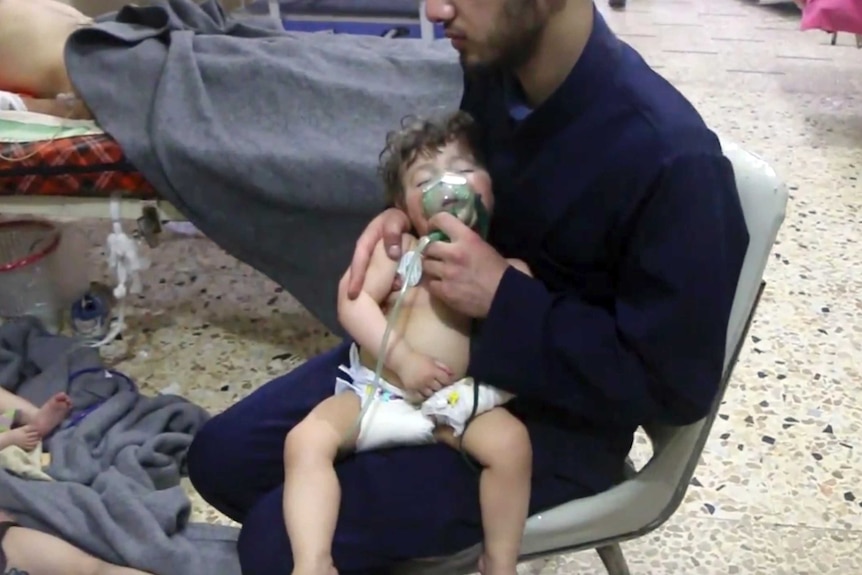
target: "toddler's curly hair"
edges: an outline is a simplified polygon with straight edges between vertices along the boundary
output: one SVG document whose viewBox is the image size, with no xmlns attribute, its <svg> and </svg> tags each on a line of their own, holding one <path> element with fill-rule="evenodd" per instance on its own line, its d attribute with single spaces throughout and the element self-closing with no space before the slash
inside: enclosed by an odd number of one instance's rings
<svg viewBox="0 0 862 575">
<path fill-rule="evenodd" d="M 386 201 L 390 205 L 395 205 L 404 199 L 403 177 L 406 170 L 422 155 L 431 155 L 449 143 L 460 140 L 466 144 L 474 155 L 476 161 L 480 163 L 477 126 L 472 116 L 460 110 L 437 119 L 426 119 L 410 116 L 402 120 L 400 129 L 391 131 L 386 135 L 386 145 L 380 154 L 378 171 L 383 182 Z"/>
</svg>

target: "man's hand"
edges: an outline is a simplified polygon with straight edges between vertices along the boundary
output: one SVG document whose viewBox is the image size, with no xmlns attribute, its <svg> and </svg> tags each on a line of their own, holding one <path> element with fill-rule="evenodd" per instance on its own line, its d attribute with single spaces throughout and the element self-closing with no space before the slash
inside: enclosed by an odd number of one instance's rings
<svg viewBox="0 0 862 575">
<path fill-rule="evenodd" d="M 423 272 L 429 279 L 428 287 L 432 294 L 453 309 L 472 318 L 485 318 L 488 313 L 500 282 L 509 264 L 497 251 L 481 238 L 478 234 L 449 213 L 439 213 L 429 220 L 430 226 L 443 232 L 450 238 L 450 242 L 434 242 L 426 249 L 423 264 Z"/>
<path fill-rule="evenodd" d="M 416 392 L 427 398 L 444 387 L 452 384 L 452 372 L 448 367 L 428 356 L 417 352 L 412 352 L 404 360 L 399 367 L 398 375 L 405 390 Z"/>
<path fill-rule="evenodd" d="M 410 223 L 406 213 L 395 208 L 390 208 L 381 213 L 371 221 L 357 241 L 349 272 L 347 295 L 350 300 L 356 299 L 362 289 L 365 276 L 372 254 L 378 242 L 383 239 L 387 254 L 394 260 L 398 260 L 401 256 L 402 234 L 410 229 Z"/>
</svg>

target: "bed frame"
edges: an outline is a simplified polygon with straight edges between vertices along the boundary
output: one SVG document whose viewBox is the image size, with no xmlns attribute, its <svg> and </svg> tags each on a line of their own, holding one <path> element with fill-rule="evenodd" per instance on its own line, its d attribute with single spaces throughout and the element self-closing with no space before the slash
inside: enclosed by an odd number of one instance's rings
<svg viewBox="0 0 862 575">
<path fill-rule="evenodd" d="M 429 42 L 435 38 L 434 25 L 428 19 L 425 12 L 426 0 L 375 0 L 371 2 L 360 0 L 324 3 L 318 8 L 314 7 L 313 3 L 300 0 L 267 0 L 266 5 L 269 16 L 279 22 L 286 16 L 292 21 L 323 22 L 331 23 L 344 22 L 364 22 L 390 25 L 394 27 L 419 24 L 420 38 Z M 412 10 L 400 7 L 412 3 L 418 4 L 418 14 L 411 16 Z M 239 0 L 244 10 L 253 10 L 252 6 L 258 2 Z M 388 8 L 389 4 L 399 8 Z"/>
<path fill-rule="evenodd" d="M 102 219 L 111 217 L 109 206 L 110 198 L 81 198 L 34 196 L 0 196 L 0 214 L 26 214 L 79 219 L 88 218 Z M 163 200 L 122 199 L 118 200 L 120 204 L 120 215 L 122 219 L 138 219 L 146 212 L 156 211 L 161 221 L 186 221 L 185 217 L 169 203 Z"/>
<path fill-rule="evenodd" d="M 412 25 L 419 23 L 421 38 L 427 42 L 435 38 L 434 25 L 427 18 L 425 12 L 426 0 L 407 0 L 418 4 L 418 14 L 412 18 L 407 16 L 410 10 L 385 8 L 387 1 L 364 4 L 358 0 L 341 8 L 327 10 L 327 5 L 322 5 L 322 10 L 310 9 L 301 0 L 292 7 L 290 0 L 284 0 L 285 12 L 293 20 L 321 21 L 332 22 L 345 21 L 358 22 L 366 21 L 379 24 Z M 111 196 L 101 197 L 13 196 L 0 196 L 0 216 L 11 215 L 32 215 L 50 218 L 77 219 L 111 219 Z M 112 200 L 119 202 L 119 215 L 122 220 L 136 220 L 139 232 L 150 245 L 156 245 L 163 223 L 169 221 L 188 221 L 173 205 L 163 200 L 149 199 L 122 198 L 122 193 L 118 191 Z M 270 16 L 280 21 L 283 17 L 281 0 L 266 0 L 266 6 Z M 248 11 L 255 2 L 240 1 L 241 11 Z M 399 3 L 405 0 L 394 0 Z"/>
<path fill-rule="evenodd" d="M 0 216 L 19 215 L 41 216 L 50 219 L 111 219 L 111 201 L 118 202 L 120 220 L 135 220 L 137 227 L 137 231 L 150 247 L 157 247 L 163 223 L 170 221 L 188 221 L 172 204 L 162 200 L 123 198 L 118 196 L 112 197 L 83 198 L 69 197 L 37 196 L 0 196 Z"/>
</svg>

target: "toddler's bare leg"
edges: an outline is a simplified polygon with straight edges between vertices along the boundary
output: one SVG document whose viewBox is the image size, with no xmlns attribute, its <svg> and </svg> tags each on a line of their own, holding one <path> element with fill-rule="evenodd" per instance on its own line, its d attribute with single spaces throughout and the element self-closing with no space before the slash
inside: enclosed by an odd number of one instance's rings
<svg viewBox="0 0 862 575">
<path fill-rule="evenodd" d="M 65 420 L 72 408 L 71 400 L 66 393 L 58 393 L 53 396 L 40 407 L 36 407 L 28 401 L 13 394 L 4 389 L 0 388 L 0 412 L 14 409 L 18 412 L 16 419 L 17 423 L 30 426 L 38 432 L 40 438 L 49 434 Z"/>
<path fill-rule="evenodd" d="M 45 437 L 55 430 L 67 417 L 73 407 L 71 400 L 67 394 L 62 392 L 56 394 L 50 398 L 38 409 L 36 413 L 25 418 L 25 422 L 35 428 L 39 433 L 41 437 Z"/>
<path fill-rule="evenodd" d="M 332 561 L 331 548 L 339 510 L 341 491 L 334 468 L 334 461 L 341 447 L 353 447 L 355 438 L 344 439 L 355 423 L 360 411 L 360 400 L 354 393 L 341 393 L 327 399 L 316 407 L 307 417 L 288 434 L 285 443 L 285 460 L 284 515 L 294 560 L 293 575 L 332 575 L 337 573 Z"/>
<path fill-rule="evenodd" d="M 17 410 L 22 417 L 23 422 L 27 422 L 38 413 L 38 408 L 28 401 L 14 394 L 3 388 L 0 388 L 0 412 L 10 410 Z"/>
<path fill-rule="evenodd" d="M 480 481 L 480 499 L 484 537 L 484 551 L 480 568 L 483 575 L 515 575 L 526 521 L 529 509 L 532 467 L 532 450 L 528 432 L 524 425 L 507 410 L 498 407 L 476 417 L 468 427 L 463 438 L 463 449 L 483 466 Z M 437 432 L 438 439 L 456 448 L 460 448 L 459 441 L 447 427 Z"/>
<path fill-rule="evenodd" d="M 1 544 L 7 560 L 5 573 L 19 573 L 31 575 L 151 575 L 139 570 L 109 564 L 94 557 L 56 537 L 27 528 L 13 527 L 6 534 Z M 0 512 L 0 521 L 10 521 L 9 517 Z"/>
</svg>

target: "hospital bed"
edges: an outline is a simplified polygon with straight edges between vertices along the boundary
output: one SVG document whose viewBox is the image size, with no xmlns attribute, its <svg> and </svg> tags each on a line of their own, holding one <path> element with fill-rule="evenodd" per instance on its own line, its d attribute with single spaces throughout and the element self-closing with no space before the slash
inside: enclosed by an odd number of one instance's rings
<svg viewBox="0 0 862 575">
<path fill-rule="evenodd" d="M 44 141 L 8 141 L 0 124 L 0 216 L 19 214 L 39 215 L 51 218 L 111 218 L 112 211 L 123 219 L 136 220 L 140 234 L 153 246 L 163 221 L 184 221 L 185 217 L 167 202 L 159 198 L 153 189 L 128 161 L 117 143 L 104 132 L 93 133 L 94 124 L 86 135 L 48 138 Z M 399 36 L 411 36 L 429 40 L 435 38 L 436 28 L 425 18 L 425 0 L 280 0 L 260 0 L 250 3 L 241 0 L 244 6 L 237 12 L 256 13 L 269 11 L 270 15 L 281 19 L 286 29 L 309 31 L 332 30 L 336 32 L 383 35 L 392 30 L 407 30 Z M 0 121 L 12 119 L 21 112 L 0 112 Z M 31 119 L 41 115 L 22 113 Z M 50 117 L 42 116 L 43 124 Z"/>
<path fill-rule="evenodd" d="M 121 219 L 136 220 L 139 232 L 150 245 L 155 245 L 162 221 L 181 221 L 186 220 L 174 207 L 159 198 L 152 187 L 127 159 L 119 144 L 90 121 L 70 121 L 40 114 L 0 111 L 0 216 L 24 214 L 42 216 L 49 218 L 113 218 L 112 209 Z"/>
<path fill-rule="evenodd" d="M 440 31 L 425 17 L 425 0 L 260 0 L 245 4 L 245 11 L 252 13 L 261 13 L 266 10 L 272 18 L 280 18 L 285 29 L 299 31 L 330 31 L 348 33 L 383 35 L 389 30 L 402 30 L 405 37 L 417 37 L 427 40 L 431 40 L 440 35 Z"/>
<path fill-rule="evenodd" d="M 289 30 L 316 31 L 329 31 L 382 35 L 389 30 L 406 30 L 406 35 L 430 40 L 435 37 L 435 28 L 425 17 L 425 0 L 219 0 L 225 11 L 238 15 L 245 14 L 268 15 Z M 64 0 L 89 17 L 95 17 L 119 9 L 128 2 L 124 0 Z M 137 5 L 147 5 L 150 0 L 141 0 Z"/>
</svg>

